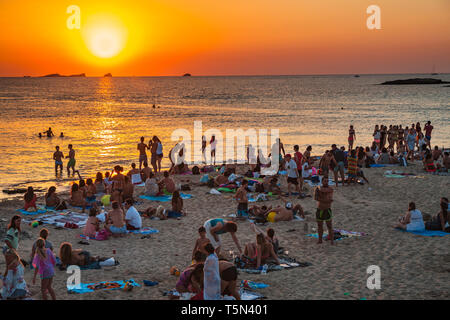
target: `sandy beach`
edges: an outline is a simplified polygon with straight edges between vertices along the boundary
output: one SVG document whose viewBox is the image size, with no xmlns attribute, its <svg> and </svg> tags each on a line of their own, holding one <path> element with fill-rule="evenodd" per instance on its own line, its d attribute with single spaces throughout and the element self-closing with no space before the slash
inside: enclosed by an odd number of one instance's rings
<svg viewBox="0 0 450 320">
<path fill-rule="evenodd" d="M 400 215 L 405 214 L 409 201 L 415 201 L 417 208 L 425 214 L 435 215 L 439 210 L 439 199 L 443 196 L 449 197 L 450 181 L 449 176 L 439 176 L 424 173 L 419 162 L 409 167 L 394 169 L 417 174 L 397 179 L 383 177 L 384 172 L 390 168 L 377 168 L 363 169 L 371 184 L 346 186 L 335 189 L 333 206 L 333 228 L 367 233 L 367 236 L 341 240 L 333 247 L 327 240 L 319 246 L 314 238 L 305 236 L 317 228 L 314 215 L 316 203 L 312 198 L 298 199 L 291 198 L 295 204 L 300 203 L 308 214 L 305 221 L 269 223 L 259 228 L 265 230 L 272 226 L 283 248 L 289 251 L 289 255 L 301 262 L 310 262 L 311 266 L 271 272 L 266 275 L 255 275 L 240 272 L 238 280 L 251 280 L 268 284 L 268 288 L 257 290 L 269 299 L 334 299 L 338 300 L 415 299 L 450 299 L 450 237 L 424 237 L 394 230 L 392 227 Z M 142 235 L 131 234 L 123 238 L 111 238 L 106 241 L 90 241 L 90 246 L 78 244 L 81 229 L 57 229 L 50 225 L 34 228 L 23 222 L 18 252 L 24 259 L 29 260 L 32 244 L 38 237 L 39 230 L 45 226 L 50 232 L 49 238 L 58 254 L 60 242 L 69 241 L 76 248 L 87 250 L 93 255 L 112 256 L 115 249 L 120 265 L 96 270 L 81 271 L 81 282 L 86 283 L 102 281 L 133 279 L 142 285 L 129 292 L 118 290 L 106 290 L 83 294 L 69 294 L 66 289 L 67 273 L 56 269 L 53 285 L 58 299 L 153 299 L 167 299 L 162 293 L 175 287 L 177 277 L 169 273 L 170 266 L 176 266 L 182 270 L 189 265 L 193 246 L 198 236 L 197 229 L 209 218 L 223 217 L 235 212 L 236 204 L 231 194 L 211 195 L 208 187 L 194 187 L 188 193 L 195 197 L 183 201 L 188 214 L 180 220 L 172 219 L 162 221 L 143 219 L 143 226 L 157 228 L 160 232 L 142 240 Z M 12 215 L 17 214 L 15 210 L 23 206 L 23 200 L 4 200 L 0 205 L 0 228 L 4 231 Z M 381 268 L 381 290 L 370 290 L 366 287 L 367 269 L 372 264 Z M 248 221 L 239 222 L 237 235 L 242 247 L 248 242 L 255 242 L 255 236 Z M 33 271 L 26 267 L 25 279 L 36 300 L 41 298 L 39 281 L 32 285 Z M 237 250 L 230 236 L 224 234 L 222 238 L 222 252 Z M 151 201 L 139 199 L 138 211 L 159 204 Z M 173 176 L 176 182 L 188 179 L 192 182 L 198 182 L 201 176 Z M 143 286 L 143 280 L 159 281 L 159 285 L 148 287 Z M 263 202 L 267 205 L 283 205 L 281 200 Z M 137 187 L 135 191 L 135 200 L 144 188 Z M 4 259 L 0 260 L 0 271 L 5 269 Z M 286 191 L 286 179 L 282 178 L 282 189 Z M 312 194 L 312 187 L 306 186 L 305 193 Z M 40 197 L 37 204 L 43 205 L 44 199 Z M 169 208 L 171 203 L 167 202 L 162 205 Z M 59 194 L 65 199 L 69 195 Z M 246 172 L 242 166 L 239 171 Z"/>
</svg>

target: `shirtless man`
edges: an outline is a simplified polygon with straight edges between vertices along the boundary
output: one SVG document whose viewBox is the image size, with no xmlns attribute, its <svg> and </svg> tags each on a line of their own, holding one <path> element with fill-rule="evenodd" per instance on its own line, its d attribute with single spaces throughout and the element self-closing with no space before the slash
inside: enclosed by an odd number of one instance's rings
<svg viewBox="0 0 450 320">
<path fill-rule="evenodd" d="M 248 180 L 243 180 L 241 185 L 238 189 L 236 193 L 235 198 L 238 203 L 237 212 L 237 216 L 239 217 L 248 215 L 248 200 L 246 188 L 248 184 Z"/>
<path fill-rule="evenodd" d="M 142 169 L 138 169 L 137 170 L 135 162 L 131 164 L 132 169 L 128 171 L 127 175 L 130 179 L 134 174 L 140 174 L 141 170 Z"/>
<path fill-rule="evenodd" d="M 149 141 L 148 149 L 150 149 L 151 153 L 151 164 L 153 167 L 155 174 L 158 172 L 157 162 L 158 158 L 157 153 L 158 143 L 155 138 L 157 137 L 155 135 L 152 140 Z"/>
<path fill-rule="evenodd" d="M 332 162 L 335 168 L 337 165 L 337 163 L 333 156 L 333 155 L 328 149 L 322 157 L 319 163 L 319 167 L 321 170 L 322 175 L 324 178 L 328 178 L 329 174 L 330 165 Z"/>
<path fill-rule="evenodd" d="M 112 202 L 112 210 L 108 212 L 106 219 L 106 223 L 105 228 L 112 233 L 114 237 L 121 236 L 126 233 L 125 215 L 122 209 L 120 209 L 119 204 L 117 201 L 113 201 L 115 202 Z"/>
<path fill-rule="evenodd" d="M 60 168 L 60 173 L 62 177 L 63 166 L 63 164 L 62 160 L 64 157 L 63 153 L 58 149 L 60 149 L 59 146 L 56 146 L 56 150 L 53 155 L 53 159 L 55 160 L 55 173 L 57 176 L 58 168 L 59 166 Z"/>
<path fill-rule="evenodd" d="M 298 213 L 303 218 L 305 217 L 303 209 L 300 204 L 298 204 L 294 206 L 291 202 L 286 202 L 285 200 L 285 207 L 277 207 L 269 210 L 269 212 L 264 216 L 266 216 L 266 220 L 270 222 L 289 221 L 293 220 L 294 216 Z"/>
<path fill-rule="evenodd" d="M 444 152 L 443 161 L 443 166 L 448 170 L 450 170 L 450 159 L 449 152 Z"/>
<path fill-rule="evenodd" d="M 52 137 L 54 136 L 54 132 L 53 134 L 52 130 L 50 126 L 48 130 L 43 132 L 43 133 L 47 134 L 47 137 Z"/>
<path fill-rule="evenodd" d="M 438 161 L 441 156 L 443 156 L 442 152 L 439 148 L 438 146 L 435 146 L 434 150 L 432 152 L 432 156 L 434 161 Z"/>
<path fill-rule="evenodd" d="M 328 230 L 329 234 L 330 242 L 333 246 L 334 242 L 334 235 L 332 225 L 332 216 L 331 205 L 333 193 L 333 189 L 328 186 L 328 178 L 324 177 L 322 180 L 322 186 L 315 189 L 314 196 L 314 200 L 318 201 L 318 205 L 316 213 L 316 219 L 318 226 L 318 244 L 322 244 L 323 230 L 323 223 L 325 220 Z"/>
<path fill-rule="evenodd" d="M 207 237 L 206 239 L 206 230 L 204 226 L 202 226 L 198 229 L 199 237 L 196 241 L 192 254 L 192 259 L 193 261 L 196 252 L 199 251 L 205 254 L 207 254 L 206 250 L 204 248 L 207 243 L 210 243 L 210 241 Z"/>
<path fill-rule="evenodd" d="M 223 175 L 219 175 L 214 179 L 214 183 L 216 187 L 221 186 L 219 185 L 227 184 L 229 182 L 228 177 L 230 176 L 230 172 L 227 170 L 226 170 Z"/>
<path fill-rule="evenodd" d="M 160 183 L 162 186 L 161 190 L 162 189 L 165 187 L 167 191 L 167 192 L 172 193 L 177 190 L 174 182 L 169 176 L 169 172 L 168 171 L 164 171 L 164 177 Z"/>
<path fill-rule="evenodd" d="M 134 190 L 134 186 L 131 181 L 131 179 L 129 176 L 125 176 L 124 178 L 124 182 L 123 193 L 122 192 L 123 199 L 133 199 Z"/>
<path fill-rule="evenodd" d="M 143 166 L 144 164 L 144 168 L 141 171 L 142 180 L 145 181 L 149 178 L 152 171 L 150 167 L 148 167 L 148 162 L 146 161 L 144 161 Z"/>
<path fill-rule="evenodd" d="M 68 178 L 70 175 L 70 168 L 72 168 L 72 176 L 74 176 L 75 172 L 75 162 L 76 164 L 75 155 L 75 151 L 73 148 L 72 144 L 69 144 L 68 147 L 69 151 L 69 155 L 65 157 L 70 159 L 69 160 L 67 164 L 67 170 Z"/>
<path fill-rule="evenodd" d="M 141 137 L 140 140 L 141 141 L 137 146 L 137 150 L 139 150 L 139 170 L 141 170 L 142 164 L 143 162 L 147 162 L 148 161 L 146 151 L 147 148 L 148 150 L 148 146 L 144 143 L 144 137 Z"/>
</svg>

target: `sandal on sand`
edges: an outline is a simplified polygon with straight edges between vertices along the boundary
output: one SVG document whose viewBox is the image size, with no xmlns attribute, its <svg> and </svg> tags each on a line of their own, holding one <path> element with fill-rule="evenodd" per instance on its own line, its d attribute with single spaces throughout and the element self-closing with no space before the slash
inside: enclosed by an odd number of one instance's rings
<svg viewBox="0 0 450 320">
<path fill-rule="evenodd" d="M 89 242 L 82 240 L 78 242 L 78 244 L 89 245 Z"/>
</svg>

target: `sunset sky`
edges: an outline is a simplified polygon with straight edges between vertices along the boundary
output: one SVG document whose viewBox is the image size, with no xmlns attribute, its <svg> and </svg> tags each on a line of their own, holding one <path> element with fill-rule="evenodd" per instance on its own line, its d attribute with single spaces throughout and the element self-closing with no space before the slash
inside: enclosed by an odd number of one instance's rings
<svg viewBox="0 0 450 320">
<path fill-rule="evenodd" d="M 131 0 L 125 1 L 67 0 L 0 0 L 0 76 L 37 76 L 51 73 L 70 74 L 85 73 L 89 76 L 101 76 L 109 71 L 114 76 L 145 76 L 178 75 L 188 72 L 194 75 L 232 75 L 394 73 L 431 73 L 434 64 L 438 73 L 450 73 L 450 0 L 444 0 L 260 0 Z M 381 30 L 369 30 L 366 26 L 367 6 L 377 4 L 381 9 Z M 69 30 L 65 24 L 70 15 L 65 11 L 69 5 L 77 5 L 81 10 L 81 30 Z"/>
</svg>

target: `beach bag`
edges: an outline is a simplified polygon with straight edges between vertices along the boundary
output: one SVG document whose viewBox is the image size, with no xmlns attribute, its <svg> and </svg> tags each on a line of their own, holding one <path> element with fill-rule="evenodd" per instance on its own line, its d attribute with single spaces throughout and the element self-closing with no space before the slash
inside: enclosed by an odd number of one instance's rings
<svg viewBox="0 0 450 320">
<path fill-rule="evenodd" d="M 200 173 L 199 167 L 198 166 L 194 166 L 192 169 L 192 174 L 195 175 L 199 175 Z"/>
<path fill-rule="evenodd" d="M 202 183 L 207 183 L 209 180 L 209 176 L 208 174 L 204 174 L 201 178 L 200 181 Z"/>
</svg>

